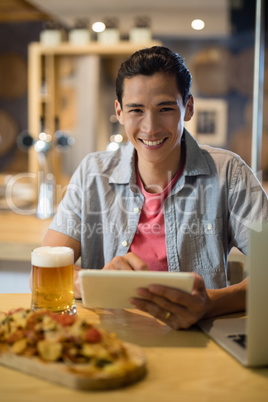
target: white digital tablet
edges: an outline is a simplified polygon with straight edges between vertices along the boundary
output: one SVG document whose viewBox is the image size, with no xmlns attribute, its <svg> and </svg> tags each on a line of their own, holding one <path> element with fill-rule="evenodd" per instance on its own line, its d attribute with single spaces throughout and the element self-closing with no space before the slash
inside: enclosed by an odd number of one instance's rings
<svg viewBox="0 0 268 402">
<path fill-rule="evenodd" d="M 191 293 L 193 286 L 194 277 L 191 273 L 181 272 L 135 271 L 109 270 L 100 270 L 82 269 L 79 273 L 79 278 L 81 287 L 82 301 L 84 306 L 88 308 L 108 308 L 113 309 L 118 308 L 122 309 L 127 308 L 135 308 L 128 300 L 132 297 L 138 297 L 136 289 L 140 287 L 147 287 L 151 284 L 161 284 L 169 287 L 176 288 L 186 292 Z"/>
</svg>

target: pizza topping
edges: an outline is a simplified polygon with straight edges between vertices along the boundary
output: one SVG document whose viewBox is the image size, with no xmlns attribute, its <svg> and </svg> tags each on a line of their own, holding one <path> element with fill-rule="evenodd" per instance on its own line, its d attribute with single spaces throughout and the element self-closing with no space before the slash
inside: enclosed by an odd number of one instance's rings
<svg viewBox="0 0 268 402">
<path fill-rule="evenodd" d="M 55 361 L 59 360 L 62 354 L 62 344 L 58 342 L 55 342 L 47 340 L 43 340 L 38 342 L 37 347 L 39 354 L 43 360 L 48 361 Z"/>
<path fill-rule="evenodd" d="M 0 313 L 0 345 L 5 344 L 9 345 L 11 351 L 16 354 L 26 356 L 36 356 L 47 362 L 62 362 L 66 364 L 73 370 L 80 370 L 88 375 L 97 371 L 103 371 L 113 375 L 121 375 L 122 367 L 129 367 L 129 356 L 123 343 L 117 338 L 116 334 L 107 332 L 96 327 L 86 319 L 75 316 L 63 315 L 58 315 L 46 310 L 33 311 L 21 309 L 17 309 L 7 314 Z"/>
<path fill-rule="evenodd" d="M 12 345 L 12 351 L 17 354 L 22 354 L 25 350 L 27 346 L 27 339 L 21 339 L 17 341 Z"/>
<path fill-rule="evenodd" d="M 87 330 L 85 336 L 86 341 L 92 343 L 96 343 L 101 341 L 101 333 L 95 328 L 91 328 Z"/>
</svg>

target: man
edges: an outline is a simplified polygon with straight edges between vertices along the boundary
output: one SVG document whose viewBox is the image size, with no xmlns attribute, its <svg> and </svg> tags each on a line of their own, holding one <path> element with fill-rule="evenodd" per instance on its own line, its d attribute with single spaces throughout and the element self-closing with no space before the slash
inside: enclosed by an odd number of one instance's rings
<svg viewBox="0 0 268 402">
<path fill-rule="evenodd" d="M 133 306 L 150 313 L 175 329 L 188 328 L 202 318 L 244 310 L 247 280 L 227 288 L 227 257 L 232 247 L 236 245 L 242 252 L 247 253 L 247 234 L 249 226 L 253 221 L 268 220 L 268 200 L 256 177 L 238 156 L 228 151 L 204 146 L 200 147 L 193 138 L 184 128 L 184 121 L 190 121 L 194 112 L 194 99 L 190 93 L 191 76 L 181 57 L 164 47 L 154 47 L 136 52 L 120 67 L 116 83 L 117 98 L 115 105 L 117 118 L 124 127 L 130 143 L 117 151 L 90 154 L 84 159 L 72 178 L 68 190 L 44 239 L 43 245 L 68 246 L 74 248 L 76 260 L 81 257 L 81 267 L 100 269 L 192 271 L 194 276 L 194 289 L 191 295 L 163 286 L 153 285 L 146 289 L 137 289 L 139 298 L 132 297 Z M 79 285 L 76 279 L 77 295 L 79 295 Z"/>
</svg>

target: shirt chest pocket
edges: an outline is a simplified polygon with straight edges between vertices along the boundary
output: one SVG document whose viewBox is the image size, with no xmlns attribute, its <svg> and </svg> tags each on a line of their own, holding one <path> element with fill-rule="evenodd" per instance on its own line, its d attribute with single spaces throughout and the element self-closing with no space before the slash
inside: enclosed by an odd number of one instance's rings
<svg viewBox="0 0 268 402">
<path fill-rule="evenodd" d="M 199 220 L 197 219 L 182 226 L 180 232 L 181 238 L 178 238 L 178 242 L 181 246 L 179 254 L 180 267 L 182 271 L 193 271 L 200 275 L 204 278 L 206 286 L 210 288 L 225 286 L 226 279 L 225 276 L 225 254 L 223 244 L 223 227 L 222 220 L 221 218 L 213 220 Z"/>
</svg>

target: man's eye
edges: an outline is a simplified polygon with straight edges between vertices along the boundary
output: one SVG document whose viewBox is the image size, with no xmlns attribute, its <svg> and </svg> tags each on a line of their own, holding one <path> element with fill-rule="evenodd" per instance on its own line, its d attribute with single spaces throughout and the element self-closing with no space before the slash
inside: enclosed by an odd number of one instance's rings
<svg viewBox="0 0 268 402">
<path fill-rule="evenodd" d="M 161 112 L 167 112 L 175 110 L 174 109 L 170 107 L 163 107 L 165 108 L 161 108 Z"/>
<path fill-rule="evenodd" d="M 130 108 L 129 113 L 142 113 L 142 110 L 137 108 L 133 109 L 131 109 Z"/>
</svg>

